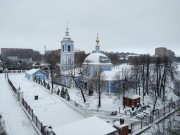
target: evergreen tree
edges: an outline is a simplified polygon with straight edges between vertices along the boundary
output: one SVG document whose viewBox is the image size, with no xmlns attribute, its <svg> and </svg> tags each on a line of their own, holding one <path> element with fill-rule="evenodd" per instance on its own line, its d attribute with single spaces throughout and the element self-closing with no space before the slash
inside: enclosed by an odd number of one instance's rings
<svg viewBox="0 0 180 135">
<path fill-rule="evenodd" d="M 47 89 L 50 89 L 50 86 L 48 82 L 47 87 Z"/>
<path fill-rule="evenodd" d="M 57 94 L 58 96 L 60 93 L 60 89 L 58 87 Z"/>
</svg>

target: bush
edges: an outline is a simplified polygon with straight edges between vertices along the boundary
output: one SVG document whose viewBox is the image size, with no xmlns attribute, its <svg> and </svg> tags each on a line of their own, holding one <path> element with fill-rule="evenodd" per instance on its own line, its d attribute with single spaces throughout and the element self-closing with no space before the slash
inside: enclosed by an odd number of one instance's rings
<svg viewBox="0 0 180 135">
<path fill-rule="evenodd" d="M 70 99 L 70 97 L 68 93 L 67 92 L 66 97 L 67 101 L 71 100 Z"/>
<path fill-rule="evenodd" d="M 50 89 L 50 86 L 48 82 L 47 87 L 47 89 Z"/>
<path fill-rule="evenodd" d="M 61 92 L 61 97 L 65 98 L 65 92 L 64 87 L 62 87 Z"/>
<path fill-rule="evenodd" d="M 58 96 L 60 93 L 60 89 L 58 87 L 57 94 Z"/>
</svg>

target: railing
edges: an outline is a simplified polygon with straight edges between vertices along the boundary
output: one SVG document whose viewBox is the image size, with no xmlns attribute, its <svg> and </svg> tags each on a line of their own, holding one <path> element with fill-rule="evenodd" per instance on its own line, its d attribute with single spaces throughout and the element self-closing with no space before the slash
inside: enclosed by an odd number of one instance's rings
<svg viewBox="0 0 180 135">
<path fill-rule="evenodd" d="M 8 82 L 10 86 L 16 95 L 17 95 L 17 90 L 11 81 L 8 79 Z"/>
<path fill-rule="evenodd" d="M 26 111 L 29 115 L 34 124 L 42 135 L 49 135 L 48 131 L 45 129 L 46 127 L 45 125 L 44 127 L 42 123 L 34 113 L 32 108 L 28 104 L 25 100 L 26 99 L 22 99 L 22 104 Z M 17 95 L 17 90 L 11 81 L 8 79 L 8 82 L 15 94 Z M 55 133 L 51 131 L 50 134 L 51 135 L 55 135 Z"/>
<path fill-rule="evenodd" d="M 137 118 L 137 119 L 141 120 L 132 124 L 131 125 L 131 133 L 133 133 L 138 130 L 140 130 L 144 127 L 150 124 L 151 124 L 156 121 L 162 119 L 171 112 L 171 111 L 176 109 L 180 107 L 180 98 L 179 100 L 172 102 L 166 105 L 162 108 L 160 109 L 156 109 L 155 111 L 148 115 L 143 115 L 145 116 L 141 118 Z"/>
<path fill-rule="evenodd" d="M 23 98 L 22 100 L 22 104 L 24 108 L 25 108 L 32 120 L 35 125 L 41 133 L 41 134 L 45 135 L 43 129 L 44 131 L 44 126 L 43 125 L 41 121 L 40 123 L 40 121 L 34 113 L 32 108 L 31 108 L 29 104 L 28 106 L 28 104 Z"/>
</svg>

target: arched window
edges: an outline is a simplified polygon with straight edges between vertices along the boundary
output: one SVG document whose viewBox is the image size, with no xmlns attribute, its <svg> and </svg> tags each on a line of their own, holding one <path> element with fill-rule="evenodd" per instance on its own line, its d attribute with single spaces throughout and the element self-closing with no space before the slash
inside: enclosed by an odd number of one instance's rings
<svg viewBox="0 0 180 135">
<path fill-rule="evenodd" d="M 68 52 L 72 51 L 71 50 L 71 46 L 69 44 L 68 46 Z"/>
<path fill-rule="evenodd" d="M 63 53 L 64 51 L 64 44 L 63 46 Z"/>
</svg>

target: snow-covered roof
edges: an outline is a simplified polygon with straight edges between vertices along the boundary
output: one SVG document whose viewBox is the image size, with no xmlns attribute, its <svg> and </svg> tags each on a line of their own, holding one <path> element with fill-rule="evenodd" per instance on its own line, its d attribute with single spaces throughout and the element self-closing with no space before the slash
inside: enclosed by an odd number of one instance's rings
<svg viewBox="0 0 180 135">
<path fill-rule="evenodd" d="M 126 95 L 127 98 L 134 99 L 140 98 L 140 96 L 135 94 L 131 95 Z"/>
<path fill-rule="evenodd" d="M 114 126 L 120 129 L 124 127 L 128 126 L 128 124 L 122 124 L 121 126 L 119 121 L 116 121 L 114 124 Z"/>
<path fill-rule="evenodd" d="M 32 69 L 28 71 L 26 71 L 27 74 L 32 75 L 38 71 L 40 70 L 44 73 L 47 74 L 40 69 Z"/>
<path fill-rule="evenodd" d="M 84 64 L 111 64 L 111 62 L 109 58 L 104 54 L 100 53 L 93 53 L 89 55 L 88 55 L 84 61 Z"/>
<path fill-rule="evenodd" d="M 37 62 L 36 62 L 32 64 L 34 65 L 32 66 L 39 66 L 41 64 Z"/>
<path fill-rule="evenodd" d="M 126 64 L 122 64 L 120 65 L 119 65 L 115 67 L 113 67 L 111 71 L 103 71 L 104 79 L 105 80 L 109 81 L 120 80 L 124 79 L 124 75 L 127 73 L 129 73 L 129 71 L 127 70 L 129 70 L 131 66 Z"/>
<path fill-rule="evenodd" d="M 119 80 L 123 78 L 119 78 L 121 77 L 121 71 L 117 70 L 113 70 L 111 71 L 103 71 L 102 74 L 104 76 L 104 80 L 109 81 Z"/>
<path fill-rule="evenodd" d="M 116 129 L 107 123 L 96 116 L 92 116 L 94 117 L 91 117 L 81 120 L 78 121 L 64 126 L 53 128 L 54 133 L 58 135 L 74 135 L 72 134 L 77 135 L 105 135 L 116 131 Z"/>
</svg>

